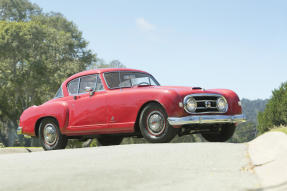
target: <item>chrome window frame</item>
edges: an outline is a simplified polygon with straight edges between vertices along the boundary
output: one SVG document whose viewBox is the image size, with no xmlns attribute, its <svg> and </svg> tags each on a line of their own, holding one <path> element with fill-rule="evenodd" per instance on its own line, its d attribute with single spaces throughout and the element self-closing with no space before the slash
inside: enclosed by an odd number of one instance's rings
<svg viewBox="0 0 287 191">
<path fill-rule="evenodd" d="M 106 91 L 105 90 L 105 88 L 102 80 L 100 76 L 100 74 L 97 74 L 96 86 L 95 91 L 96 92 Z M 102 90 L 97 90 L 98 80 L 99 78 L 103 88 Z"/>
<path fill-rule="evenodd" d="M 96 87 L 97 87 L 98 78 L 100 78 L 100 74 L 98 73 L 94 73 L 96 74 L 90 74 L 81 76 L 73 79 L 68 82 L 66 86 L 67 90 L 68 90 L 69 96 L 81 95 L 83 94 L 90 93 L 88 92 L 79 93 L 80 88 L 81 78 L 94 75 L 97 76 L 96 81 Z M 68 87 L 70 83 L 74 80 L 75 80 L 78 79 L 78 84 L 77 93 L 75 94 L 71 94 Z M 98 92 L 105 91 L 104 85 L 103 88 L 104 89 L 97 91 L 94 92 Z M 102 86 L 103 84 L 102 80 L 101 79 Z M 96 90 L 96 88 L 94 89 Z"/>
<path fill-rule="evenodd" d="M 227 113 L 229 109 L 229 105 L 226 99 L 223 95 L 219 94 L 209 93 L 200 93 L 198 94 L 190 94 L 184 97 L 183 101 L 184 109 L 187 113 L 192 114 L 209 114 L 213 113 L 222 114 Z M 221 97 L 222 98 L 226 101 L 227 105 L 227 110 L 224 112 L 216 111 L 200 112 L 189 112 L 186 107 L 186 103 L 189 98 L 192 97 L 199 97 L 201 96 L 214 96 L 218 97 L 217 99 Z M 216 101 L 217 103 L 217 100 Z"/>
<path fill-rule="evenodd" d="M 160 86 L 160 83 L 150 74 L 142 72 L 132 71 L 113 71 L 109 72 L 104 72 L 103 75 L 104 80 L 106 85 L 110 90 L 117 89 L 127 88 L 131 88 L 133 86 L 129 87 L 121 87 L 111 88 L 107 82 L 105 75 L 105 74 L 112 73 L 119 73 L 119 80 L 121 83 L 121 72 L 125 72 L 136 73 L 145 74 L 151 78 L 157 85 L 155 86 Z"/>
</svg>

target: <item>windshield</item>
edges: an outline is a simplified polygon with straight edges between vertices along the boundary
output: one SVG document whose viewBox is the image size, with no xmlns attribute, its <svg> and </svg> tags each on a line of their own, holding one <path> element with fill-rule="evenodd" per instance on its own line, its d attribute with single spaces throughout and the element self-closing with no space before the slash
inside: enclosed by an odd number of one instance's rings
<svg viewBox="0 0 287 191">
<path fill-rule="evenodd" d="M 108 86 L 110 89 L 123 88 L 131 87 L 136 86 L 157 86 L 161 85 L 154 79 L 154 77 L 148 74 L 139 72 L 128 72 L 125 71 L 121 72 L 112 72 L 104 73 L 104 77 Z"/>
</svg>

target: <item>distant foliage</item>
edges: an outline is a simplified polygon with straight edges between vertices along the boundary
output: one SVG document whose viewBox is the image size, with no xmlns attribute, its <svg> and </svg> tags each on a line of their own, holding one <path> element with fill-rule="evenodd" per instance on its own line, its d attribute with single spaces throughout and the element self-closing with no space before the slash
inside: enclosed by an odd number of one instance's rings
<svg viewBox="0 0 287 191">
<path fill-rule="evenodd" d="M 87 70 L 95 69 L 106 68 L 125 68 L 127 67 L 118 60 L 112 60 L 112 61 L 108 63 L 104 60 L 99 58 L 97 58 L 96 62 L 95 62 L 91 64 L 87 67 Z"/>
<path fill-rule="evenodd" d="M 287 125 L 287 82 L 284 83 L 283 82 L 279 88 L 280 89 L 275 89 L 272 93 L 272 97 L 267 104 L 265 109 L 264 112 L 260 112 L 258 116 L 258 123 L 259 121 L 258 130 L 262 133 L 269 131 L 269 130 L 282 125 L 285 126 Z"/>
<path fill-rule="evenodd" d="M 242 105 L 243 112 L 249 122 L 251 122 L 258 125 L 257 118 L 258 113 L 264 111 L 265 108 L 268 101 L 268 99 L 261 99 L 251 100 L 243 98 L 241 101 Z"/>
<path fill-rule="evenodd" d="M 0 20 L 11 21 L 27 21 L 31 19 L 33 17 L 42 14 L 42 11 L 38 5 L 30 3 L 28 0 L 0 0 Z"/>
</svg>

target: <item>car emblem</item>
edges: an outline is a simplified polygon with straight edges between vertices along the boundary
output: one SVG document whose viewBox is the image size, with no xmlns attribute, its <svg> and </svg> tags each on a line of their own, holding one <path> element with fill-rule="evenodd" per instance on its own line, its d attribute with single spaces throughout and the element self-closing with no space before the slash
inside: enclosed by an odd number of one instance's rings
<svg viewBox="0 0 287 191">
<path fill-rule="evenodd" d="M 205 107 L 207 108 L 211 108 L 211 102 L 209 101 L 205 101 Z"/>
</svg>

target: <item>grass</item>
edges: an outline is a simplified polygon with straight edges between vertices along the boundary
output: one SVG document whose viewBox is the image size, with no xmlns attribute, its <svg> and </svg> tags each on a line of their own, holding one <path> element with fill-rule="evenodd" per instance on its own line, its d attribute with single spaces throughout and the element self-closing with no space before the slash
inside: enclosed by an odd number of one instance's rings
<svg viewBox="0 0 287 191">
<path fill-rule="evenodd" d="M 277 131 L 282 132 L 286 134 L 287 134 L 287 127 L 283 126 L 279 126 L 281 127 L 277 127 L 273 129 L 271 129 L 271 133 L 273 131 Z"/>
</svg>

